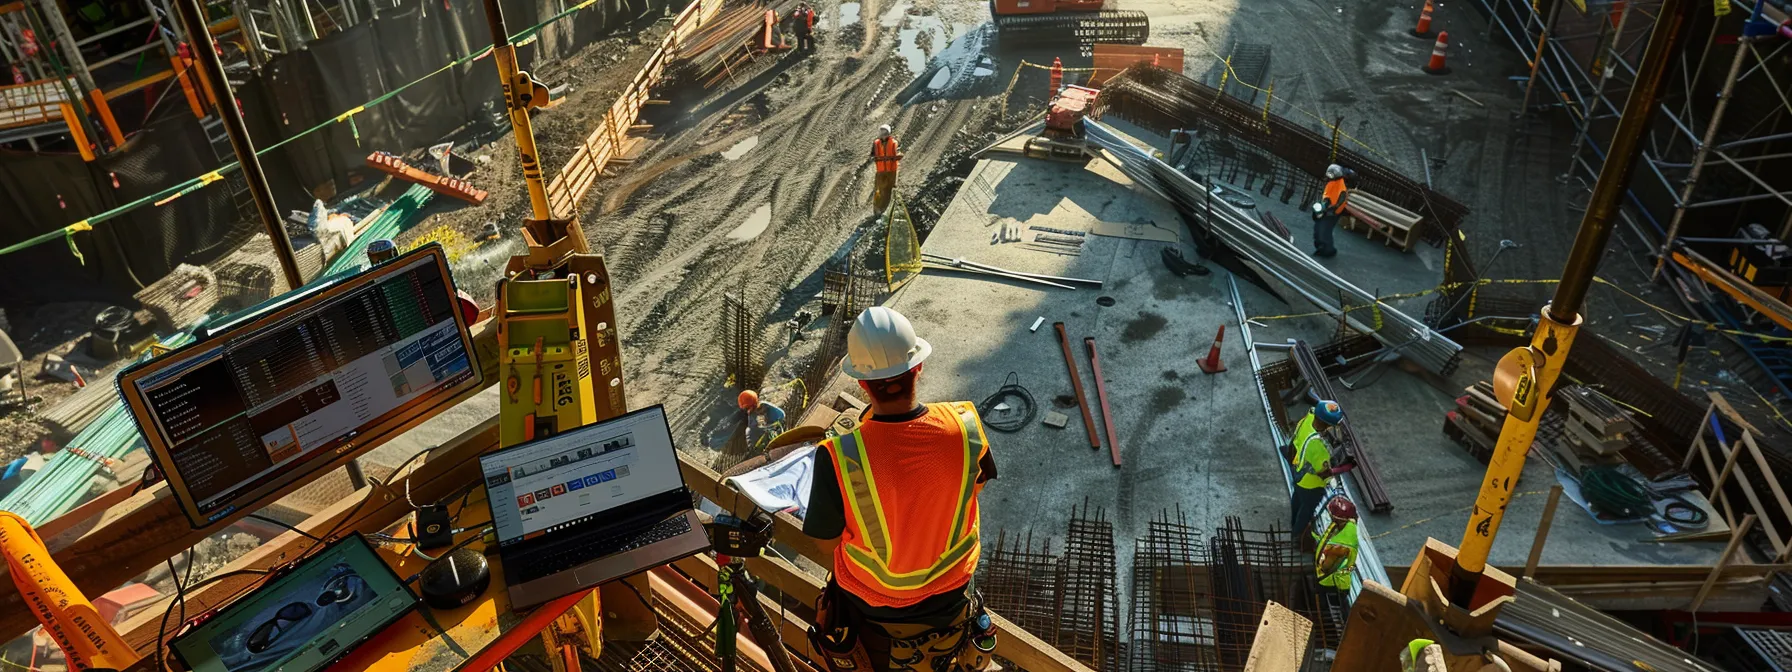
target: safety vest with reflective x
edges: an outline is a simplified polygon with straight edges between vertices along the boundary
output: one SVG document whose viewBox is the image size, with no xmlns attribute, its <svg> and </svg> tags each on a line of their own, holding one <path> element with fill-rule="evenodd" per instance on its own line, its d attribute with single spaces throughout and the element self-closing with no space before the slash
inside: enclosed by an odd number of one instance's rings
<svg viewBox="0 0 1792 672">
<path fill-rule="evenodd" d="M 987 441 L 974 406 L 968 402 L 927 405 L 927 414 L 913 421 L 951 429 L 933 446 L 867 446 L 866 427 L 826 442 L 831 448 L 847 512 L 847 530 L 835 558 L 836 582 L 868 603 L 883 606 L 904 606 L 965 584 L 974 572 L 979 550 L 978 479 Z M 872 427 L 874 434 L 889 430 Z"/>
<path fill-rule="evenodd" d="M 1312 489 L 1325 488 L 1326 478 L 1318 474 L 1331 468 L 1331 453 L 1325 439 L 1314 427 L 1314 416 L 1310 411 L 1299 423 L 1294 433 L 1295 454 L 1292 465 L 1297 486 L 1304 489 Z"/>
</svg>

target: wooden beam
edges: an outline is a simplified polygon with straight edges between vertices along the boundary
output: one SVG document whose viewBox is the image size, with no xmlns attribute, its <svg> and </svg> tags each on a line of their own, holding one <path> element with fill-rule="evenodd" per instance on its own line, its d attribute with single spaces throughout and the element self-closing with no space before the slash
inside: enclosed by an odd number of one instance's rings
<svg viewBox="0 0 1792 672">
<path fill-rule="evenodd" d="M 1094 672 L 1086 666 L 1039 639 L 991 610 L 990 615 L 998 630 L 997 656 L 1011 661 L 1018 667 L 1036 672 Z M 680 464 L 687 486 L 731 513 L 749 513 L 755 508 L 750 499 L 721 484 L 718 473 L 679 454 Z M 787 514 L 781 513 L 776 516 L 774 539 L 789 546 L 805 557 L 823 566 L 832 566 L 832 554 L 826 552 L 822 543 L 803 534 L 800 521 Z M 794 595 L 800 584 L 792 584 L 788 589 L 773 579 L 782 578 L 769 573 L 762 576 L 769 583 Z"/>
<path fill-rule="evenodd" d="M 1531 578 L 1539 565 L 1543 551 L 1563 489 L 1560 484 L 1554 484 L 1551 488 L 1547 502 L 1541 518 L 1538 524 L 1531 550 L 1522 575 L 1523 578 Z"/>
<path fill-rule="evenodd" d="M 699 632 L 707 630 L 716 617 L 720 603 L 701 587 L 666 566 L 659 566 L 648 571 L 654 597 L 673 607 L 679 617 Z M 764 650 L 750 639 L 743 631 L 736 635 L 737 661 L 742 669 L 752 672 L 775 672 Z"/>
<path fill-rule="evenodd" d="M 1713 408 L 1734 424 L 1749 432 L 1760 435 L 1760 431 L 1739 414 L 1721 393 L 1714 391 L 1708 391 L 1707 395 Z"/>
<path fill-rule="evenodd" d="M 1697 426 L 1694 437 L 1681 466 L 1682 471 L 1690 472 L 1691 466 L 1695 456 L 1703 453 L 1702 440 L 1704 434 L 1709 425 L 1710 417 L 1715 409 L 1714 405 L 1708 404 L 1705 414 Z"/>
<path fill-rule="evenodd" d="M 1739 477 L 1737 480 L 1754 512 L 1759 514 L 1758 518 L 1774 550 L 1776 560 L 1785 557 L 1788 551 L 1792 546 L 1788 546 L 1770 519 L 1765 514 L 1767 510 L 1751 481 L 1745 477 Z M 1719 449 L 1725 451 L 1726 460 L 1732 459 L 1733 454 L 1741 452 L 1746 444 L 1739 444 L 1733 452 L 1719 442 Z"/>
<path fill-rule="evenodd" d="M 813 651 L 807 636 L 809 624 L 801 618 L 790 614 L 776 601 L 762 593 L 757 595 L 762 607 L 779 621 L 780 637 L 786 648 L 793 654 L 792 659 L 801 671 L 827 671 L 826 663 Z M 673 562 L 674 566 L 713 593 L 719 581 L 719 570 L 713 557 L 707 554 L 698 554 Z"/>
<path fill-rule="evenodd" d="M 1741 441 L 1750 453 L 1781 510 L 1788 520 L 1792 520 L 1792 505 L 1781 483 L 1755 441 L 1753 433 L 1745 429 Z M 1780 543 L 1781 549 L 1775 558 L 1775 562 L 1784 562 L 1792 551 L 1792 538 Z M 1768 511 L 1756 511 L 1764 519 L 1768 516 Z M 1737 452 L 1741 452 L 1740 446 Z"/>
<path fill-rule="evenodd" d="M 1697 613 L 1715 586 L 1729 561 L 1756 519 L 1755 514 L 1747 514 L 1732 536 L 1719 558 L 1717 563 L 1696 594 L 1688 610 L 1691 613 Z"/>
<path fill-rule="evenodd" d="M 1721 505 L 1728 525 L 1734 526 L 1737 522 L 1734 518 L 1732 506 L 1725 496 L 1724 486 L 1735 471 L 1742 453 L 1740 440 L 1731 450 L 1730 454 L 1726 457 L 1723 468 L 1716 474 L 1711 491 L 1711 500 L 1714 510 Z M 1709 472 L 1710 462 L 1707 456 L 1707 466 Z M 1705 447 L 1701 441 L 1701 448 Z"/>
</svg>

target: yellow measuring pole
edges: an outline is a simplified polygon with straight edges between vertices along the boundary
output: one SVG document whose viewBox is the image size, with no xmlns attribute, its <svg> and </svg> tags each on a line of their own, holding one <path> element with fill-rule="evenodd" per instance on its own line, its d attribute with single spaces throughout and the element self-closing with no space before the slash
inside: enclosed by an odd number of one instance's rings
<svg viewBox="0 0 1792 672">
<path fill-rule="evenodd" d="M 508 113 L 519 150 L 519 156 L 530 200 L 533 219 L 546 220 L 553 218 L 542 176 L 528 108 L 544 106 L 548 101 L 548 90 L 516 67 L 515 46 L 510 41 L 498 0 L 484 0 L 484 7 L 492 35 L 494 60 L 497 66 Z"/>
</svg>

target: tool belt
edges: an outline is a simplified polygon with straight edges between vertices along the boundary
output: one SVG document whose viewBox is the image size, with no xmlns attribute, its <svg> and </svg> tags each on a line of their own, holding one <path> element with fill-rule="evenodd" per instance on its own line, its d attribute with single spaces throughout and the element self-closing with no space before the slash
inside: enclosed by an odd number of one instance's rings
<svg viewBox="0 0 1792 672">
<path fill-rule="evenodd" d="M 945 614 L 903 622 L 870 619 L 859 613 L 839 586 L 830 580 L 816 602 L 817 623 L 808 630 L 811 646 L 823 656 L 830 672 L 981 672 L 991 667 L 996 639 L 994 626 L 983 606 L 981 596 L 967 586 L 962 605 Z"/>
</svg>

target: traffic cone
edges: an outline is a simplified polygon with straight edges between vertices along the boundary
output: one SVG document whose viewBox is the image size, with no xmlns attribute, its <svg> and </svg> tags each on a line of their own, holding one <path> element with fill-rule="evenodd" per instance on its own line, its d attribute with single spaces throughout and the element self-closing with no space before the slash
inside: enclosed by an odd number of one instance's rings
<svg viewBox="0 0 1792 672">
<path fill-rule="evenodd" d="M 1423 69 L 1427 74 L 1438 75 L 1449 74 L 1450 70 L 1446 65 L 1446 54 L 1448 46 L 1448 31 L 1439 33 L 1434 48 L 1428 63 Z"/>
<path fill-rule="evenodd" d="M 1047 98 L 1048 102 L 1055 99 L 1062 86 L 1063 74 L 1063 67 L 1060 58 L 1054 57 L 1053 63 L 1050 69 L 1050 90 Z"/>
<path fill-rule="evenodd" d="M 1202 372 L 1209 375 L 1224 372 L 1228 369 L 1220 359 L 1221 348 L 1224 335 L 1224 323 L 1219 328 L 1206 357 L 1198 361 L 1198 365 Z"/>
<path fill-rule="evenodd" d="M 1433 11 L 1433 4 L 1431 0 L 1427 0 L 1425 3 L 1415 29 L 1412 32 L 1413 35 L 1421 37 L 1429 37 L 1431 34 L 1431 27 Z"/>
</svg>

